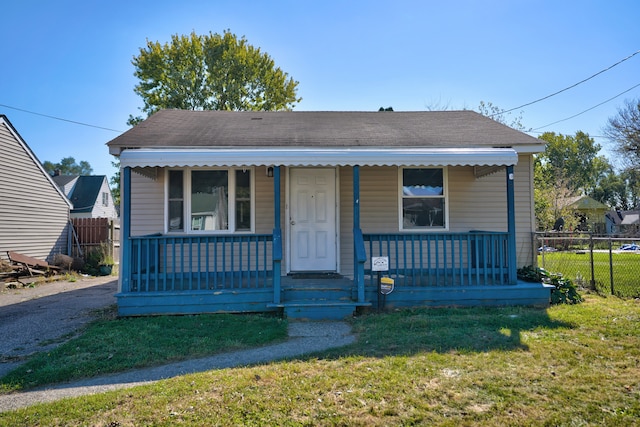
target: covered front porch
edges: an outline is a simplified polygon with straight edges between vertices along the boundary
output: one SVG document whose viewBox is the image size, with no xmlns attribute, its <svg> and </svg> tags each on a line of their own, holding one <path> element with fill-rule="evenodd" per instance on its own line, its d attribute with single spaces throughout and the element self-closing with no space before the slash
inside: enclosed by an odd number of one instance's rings
<svg viewBox="0 0 640 427">
<path fill-rule="evenodd" d="M 204 156 L 193 152 L 185 153 L 179 164 L 223 167 L 268 165 L 273 183 L 273 229 L 271 233 L 191 234 L 160 233 L 140 236 L 131 236 L 131 174 L 133 169 L 168 166 L 166 153 L 159 154 L 160 150 L 137 150 L 122 153 L 122 235 L 121 289 L 117 296 L 119 315 L 174 314 L 228 312 L 283 312 L 286 316 L 315 319 L 338 318 L 353 315 L 357 310 L 376 309 L 382 301 L 388 307 L 411 307 L 457 305 L 547 305 L 550 291 L 539 285 L 518 283 L 516 276 L 516 236 L 513 165 L 518 161 L 515 152 L 507 149 L 452 151 L 415 149 L 410 151 L 392 150 L 371 152 L 347 150 L 286 151 L 266 156 L 236 151 Z M 465 232 L 445 231 L 380 233 L 362 232 L 361 223 L 360 166 L 400 165 L 470 165 L 482 166 L 482 173 L 505 173 L 505 179 L 507 231 L 470 230 Z M 287 248 L 283 227 L 289 221 L 282 218 L 282 170 L 286 167 L 311 167 L 320 165 L 351 167 L 351 191 L 352 229 L 349 237 L 352 242 L 353 261 L 351 270 L 323 272 L 293 272 L 283 267 Z M 378 290 L 379 273 L 372 268 L 372 257 L 387 257 L 389 269 L 381 274 L 394 280 L 394 292 L 382 297 Z"/>
<path fill-rule="evenodd" d="M 161 235 L 130 237 L 130 258 L 127 286 L 117 295 L 119 315 L 178 314 L 225 312 L 284 312 L 288 317 L 314 319 L 343 318 L 363 309 L 439 306 L 508 305 L 544 305 L 548 303 L 548 290 L 542 292 L 540 285 L 511 281 L 508 264 L 508 234 L 496 232 L 472 232 L 466 233 L 411 234 L 364 234 L 359 244 L 360 261 L 353 277 L 334 273 L 278 274 L 280 261 L 271 255 L 279 251 L 273 235 L 231 236 L 202 236 L 176 237 Z M 390 269 L 382 274 L 371 270 L 371 258 L 387 255 Z M 377 289 L 381 275 L 394 279 L 395 290 L 387 295 L 381 295 Z M 122 263 L 123 276 L 127 269 Z"/>
</svg>

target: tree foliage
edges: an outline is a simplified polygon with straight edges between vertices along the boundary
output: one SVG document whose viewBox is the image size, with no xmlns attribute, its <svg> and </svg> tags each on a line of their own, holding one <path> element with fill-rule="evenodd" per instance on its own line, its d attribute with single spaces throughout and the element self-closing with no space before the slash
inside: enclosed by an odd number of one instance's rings
<svg viewBox="0 0 640 427">
<path fill-rule="evenodd" d="M 516 116 L 510 119 L 509 117 L 511 113 L 510 112 L 506 112 L 491 102 L 480 101 L 478 108 L 478 112 L 483 115 L 505 125 L 517 130 L 523 131 L 526 129 L 522 123 L 522 114 L 521 112 Z"/>
<path fill-rule="evenodd" d="M 598 184 L 589 195 L 593 198 L 617 210 L 632 210 L 640 206 L 640 171 L 630 168 L 619 173 L 612 171 L 605 176 Z"/>
<path fill-rule="evenodd" d="M 640 169 L 640 99 L 626 101 L 623 107 L 619 108 L 616 116 L 609 118 L 608 122 L 604 130 L 605 135 L 614 143 L 627 169 Z"/>
<path fill-rule="evenodd" d="M 613 170 L 606 157 L 597 155 L 602 147 L 586 134 L 578 130 L 574 136 L 558 134 L 551 132 L 546 132 L 539 138 L 547 142 L 545 150 L 539 157 L 544 179 L 551 183 L 564 182 L 570 191 L 577 194 L 586 194 L 596 187 L 599 180 L 605 176 L 608 171 Z"/>
<path fill-rule="evenodd" d="M 61 175 L 92 175 L 93 169 L 87 161 L 81 161 L 77 164 L 74 157 L 65 157 L 58 163 L 53 163 L 49 161 L 43 162 L 43 166 L 46 172 L 53 176 L 57 171 Z"/>
<path fill-rule="evenodd" d="M 226 30 L 222 35 L 210 33 L 203 36 L 192 33 L 187 36 L 173 35 L 170 43 L 163 43 L 147 41 L 146 47 L 140 49 L 139 55 L 134 57 L 132 62 L 135 67 L 135 76 L 140 80 L 133 90 L 145 101 L 142 111 L 150 115 L 160 109 L 265 111 L 270 110 L 291 110 L 301 99 L 296 96 L 298 83 L 277 67 L 271 57 L 249 43 Z M 129 124 L 136 124 L 138 118 L 130 117 Z"/>
<path fill-rule="evenodd" d="M 567 206 L 566 200 L 571 197 L 579 195 L 588 195 L 601 202 L 614 206 L 610 202 L 617 196 L 613 194 L 618 190 L 610 185 L 615 181 L 615 172 L 611 164 L 603 155 L 599 155 L 601 148 L 588 134 L 578 131 L 574 136 L 547 132 L 539 137 L 546 142 L 545 151 L 536 156 L 534 167 L 534 194 L 536 219 L 539 229 L 547 230 L 555 228 L 557 219 L 564 218 L 564 229 L 574 229 L 577 225 L 577 219 L 574 214 Z"/>
<path fill-rule="evenodd" d="M 119 207 L 120 201 L 120 163 L 119 159 L 111 162 L 112 166 L 116 168 L 117 170 L 113 176 L 110 179 L 109 183 L 111 187 L 111 190 L 115 205 Z"/>
</svg>

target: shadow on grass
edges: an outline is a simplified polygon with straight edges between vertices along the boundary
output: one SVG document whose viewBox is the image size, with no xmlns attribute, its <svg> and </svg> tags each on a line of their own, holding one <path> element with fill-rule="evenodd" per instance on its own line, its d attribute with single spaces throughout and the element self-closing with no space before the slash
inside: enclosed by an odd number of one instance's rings
<svg viewBox="0 0 640 427">
<path fill-rule="evenodd" d="M 548 329 L 573 328 L 575 325 L 553 320 L 549 317 L 546 309 L 526 307 L 506 307 L 502 308 L 448 308 L 404 310 L 381 314 L 368 314 L 355 318 L 352 323 L 354 332 L 359 337 L 355 344 L 322 353 L 321 357 L 327 358 L 350 356 L 380 357 L 398 355 L 407 355 L 424 352 L 485 352 L 493 350 L 528 350 L 528 346 L 521 341 L 523 332 Z"/>
</svg>

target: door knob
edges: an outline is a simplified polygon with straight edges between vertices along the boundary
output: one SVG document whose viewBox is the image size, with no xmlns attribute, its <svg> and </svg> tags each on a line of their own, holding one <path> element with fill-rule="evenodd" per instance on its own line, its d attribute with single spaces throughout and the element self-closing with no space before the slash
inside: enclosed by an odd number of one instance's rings
<svg viewBox="0 0 640 427">
<path fill-rule="evenodd" d="M 293 220 L 291 220 L 290 223 L 291 225 L 295 225 L 295 221 Z"/>
</svg>

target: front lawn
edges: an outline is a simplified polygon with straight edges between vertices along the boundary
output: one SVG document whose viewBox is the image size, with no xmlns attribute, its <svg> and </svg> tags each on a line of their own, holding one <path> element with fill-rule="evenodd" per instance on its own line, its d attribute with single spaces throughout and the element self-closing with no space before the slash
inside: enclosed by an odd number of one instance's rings
<svg viewBox="0 0 640 427">
<path fill-rule="evenodd" d="M 387 426 L 391 425 L 488 426 L 522 425 L 577 426 L 636 426 L 640 417 L 640 301 L 601 297 L 587 294 L 582 304 L 556 306 L 546 309 L 514 307 L 407 310 L 363 316 L 352 320 L 358 338 L 356 344 L 300 360 L 277 362 L 251 367 L 217 370 L 170 379 L 147 386 L 61 401 L 0 414 L 0 425 L 81 425 L 104 426 L 167 425 Z"/>
<path fill-rule="evenodd" d="M 191 358 L 203 357 L 222 352 L 257 346 L 285 339 L 287 335 L 287 322 L 273 316 L 225 314 L 115 318 L 115 307 L 101 312 L 102 317 L 89 325 L 79 337 L 65 343 L 51 351 L 37 354 L 15 370 L 0 379 L 0 394 L 39 386 L 163 364 Z"/>
</svg>

